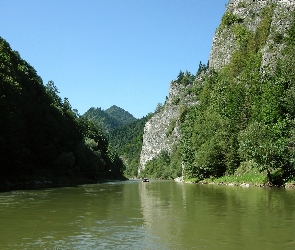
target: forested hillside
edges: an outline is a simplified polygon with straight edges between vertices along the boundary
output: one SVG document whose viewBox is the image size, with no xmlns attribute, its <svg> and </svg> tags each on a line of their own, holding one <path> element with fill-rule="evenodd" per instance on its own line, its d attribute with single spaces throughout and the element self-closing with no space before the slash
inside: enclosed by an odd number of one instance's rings
<svg viewBox="0 0 295 250">
<path fill-rule="evenodd" d="M 44 85 L 34 69 L 14 51 L 4 39 L 0 38 L 0 110 L 1 114 L 0 125 L 0 184 L 23 182 L 34 180 L 56 180 L 60 178 L 87 178 L 122 177 L 124 167 L 121 160 L 110 150 L 107 138 L 103 134 L 97 124 L 80 117 L 74 112 L 67 98 L 61 99 L 58 95 L 58 90 L 52 81 Z"/>
<path fill-rule="evenodd" d="M 105 134 L 109 133 L 113 130 L 126 124 L 136 121 L 136 118 L 128 112 L 123 109 L 113 105 L 113 106 L 107 109 L 108 110 L 103 110 L 100 108 L 96 108 L 92 107 L 81 116 L 89 120 L 95 121 Z"/>
<path fill-rule="evenodd" d="M 237 49 L 233 54 L 228 65 L 216 72 L 212 67 L 207 74 L 202 85 L 198 88 L 196 93 L 199 105 L 190 108 L 182 124 L 183 138 L 182 142 L 183 148 L 183 159 L 185 166 L 185 176 L 201 179 L 213 176 L 218 177 L 227 174 L 234 174 L 238 168 L 255 169 L 265 173 L 267 180 L 279 185 L 293 177 L 295 169 L 294 161 L 295 153 L 294 149 L 295 137 L 295 91 L 295 53 L 295 17 L 294 12 L 289 14 L 293 16 L 290 28 L 284 33 L 275 33 L 272 51 L 284 43 L 283 56 L 276 62 L 272 62 L 268 67 L 262 68 L 262 50 L 271 36 L 271 23 L 276 4 L 269 3 L 262 10 L 259 23 L 255 32 L 248 31 L 243 24 L 243 20 L 228 11 L 223 18 L 220 29 L 230 29 L 236 36 Z"/>
<path fill-rule="evenodd" d="M 114 105 L 109 108 L 105 110 L 106 113 L 117 120 L 118 121 L 120 125 L 124 125 L 128 124 L 137 120 L 133 115 L 121 108 L 115 105 Z"/>
<path fill-rule="evenodd" d="M 237 1 L 231 0 L 215 36 L 209 68 L 201 78 L 196 79 L 188 89 L 194 96 L 195 105 L 188 107 L 184 104 L 177 120 L 180 124 L 182 137 L 177 150 L 168 155 L 164 152 L 146 164 L 144 173 L 150 173 L 155 166 L 166 166 L 166 171 L 173 168 L 170 160 L 181 154 L 182 172 L 185 178 L 199 180 L 232 175 L 238 182 L 241 176 L 250 175 L 249 182 L 256 182 L 251 178 L 255 175 L 265 176 L 260 182 L 281 185 L 293 179 L 295 172 L 295 111 L 295 18 L 294 5 L 292 1 Z"/>
<path fill-rule="evenodd" d="M 109 134 L 109 140 L 111 145 L 113 145 L 115 151 L 122 159 L 126 167 L 124 172 L 125 176 L 130 177 L 134 177 L 138 175 L 138 168 L 140 164 L 140 155 L 142 147 L 143 134 L 145 125 L 148 120 L 149 116 L 147 116 L 113 130 Z"/>
<path fill-rule="evenodd" d="M 95 122 L 102 130 L 109 141 L 113 151 L 120 156 L 123 161 L 125 166 L 124 175 L 127 177 L 134 177 L 138 175 L 138 169 L 141 149 L 142 145 L 143 130 L 146 122 L 151 114 L 147 116 L 140 119 L 137 119 L 127 111 L 114 105 L 104 111 L 100 108 L 90 108 L 82 117 L 91 121 Z"/>
</svg>

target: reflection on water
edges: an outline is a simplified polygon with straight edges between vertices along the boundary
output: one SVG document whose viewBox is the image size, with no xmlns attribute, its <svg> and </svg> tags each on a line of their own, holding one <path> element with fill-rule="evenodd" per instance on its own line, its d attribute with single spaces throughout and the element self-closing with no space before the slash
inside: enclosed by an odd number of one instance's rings
<svg viewBox="0 0 295 250">
<path fill-rule="evenodd" d="M 148 183 L 144 183 L 137 181 L 129 181 L 82 185 L 78 187 L 58 188 L 51 188 L 43 190 L 35 190 L 15 191 L 0 193 L 0 249 L 295 249 L 295 190 L 233 187 L 208 185 L 198 185 L 178 183 L 171 181 L 152 181 Z"/>
<path fill-rule="evenodd" d="M 188 249 L 192 248 L 201 249 L 205 248 L 214 249 L 295 249 L 295 204 L 294 202 L 295 194 L 294 190 L 274 189 L 254 188 L 246 189 L 239 187 L 216 186 L 210 185 L 193 185 L 177 183 L 170 183 L 164 186 L 160 183 L 154 186 L 145 186 L 142 195 L 142 202 L 144 218 L 148 225 L 152 225 L 152 230 L 160 237 L 160 241 L 172 248 L 181 249 L 181 245 Z M 168 190 L 168 192 L 163 192 L 164 188 Z"/>
</svg>

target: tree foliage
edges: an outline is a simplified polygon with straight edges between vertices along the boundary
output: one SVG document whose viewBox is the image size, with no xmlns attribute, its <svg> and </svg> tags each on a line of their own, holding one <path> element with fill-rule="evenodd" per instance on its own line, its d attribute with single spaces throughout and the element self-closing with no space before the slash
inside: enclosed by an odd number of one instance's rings
<svg viewBox="0 0 295 250">
<path fill-rule="evenodd" d="M 172 179 L 182 175 L 182 171 L 181 158 L 180 156 L 181 152 L 177 147 L 176 145 L 173 151 L 173 154 L 169 154 L 167 151 L 163 151 L 155 158 L 147 163 L 144 170 L 141 171 L 140 176 L 142 177 L 146 177 L 158 179 Z"/>
<path fill-rule="evenodd" d="M 295 118 L 294 105 L 295 63 L 294 22 L 284 40 L 286 46 L 283 53 L 284 58 L 278 62 L 276 69 L 271 74 L 261 71 L 262 56 L 261 51 L 269 35 L 274 5 L 267 5 L 262 13 L 261 20 L 255 32 L 249 31 L 242 25 L 242 21 L 230 13 L 224 16 L 223 23 L 235 33 L 238 50 L 234 52 L 229 64 L 217 72 L 207 71 L 203 85 L 193 89 L 198 97 L 199 103 L 189 108 L 181 119 L 182 139 L 182 158 L 184 165 L 184 173 L 187 178 L 197 178 L 201 179 L 213 176 L 217 177 L 227 174 L 232 174 L 244 162 L 248 162 L 253 167 L 266 174 L 270 182 L 282 183 L 295 174 L 294 157 L 294 124 Z"/>
<path fill-rule="evenodd" d="M 110 170 L 114 169 L 118 172 L 111 172 L 117 176 L 122 175 L 124 167 L 121 161 L 117 159 L 111 159 L 108 149 L 108 141 L 99 128 L 90 121 L 77 116 L 77 112 L 73 111 L 68 98 L 60 99 L 58 90 L 53 81 L 49 81 L 44 87 L 42 80 L 28 63 L 22 59 L 19 54 L 11 49 L 9 45 L 4 39 L 0 38 L 0 110 L 1 114 L 0 125 L 1 132 L 0 137 L 0 168 L 1 174 L 0 181 L 19 181 L 38 176 L 42 178 L 77 177 L 99 178 L 110 174 Z"/>
<path fill-rule="evenodd" d="M 192 84 L 195 79 L 195 76 L 189 72 L 188 71 L 184 72 L 180 71 L 180 72 L 177 77 L 176 82 L 182 85 L 186 86 L 190 84 Z"/>
<path fill-rule="evenodd" d="M 140 156 L 142 145 L 144 129 L 145 124 L 148 120 L 148 116 L 147 116 L 130 123 L 113 130 L 109 133 L 109 140 L 111 145 L 113 145 L 115 151 L 123 160 L 126 166 L 126 168 L 124 172 L 125 176 L 130 177 L 134 177 L 138 175 L 138 168 L 140 164 Z"/>
<path fill-rule="evenodd" d="M 87 119 L 95 121 L 97 123 L 104 133 L 109 133 L 113 130 L 126 124 L 128 124 L 137 120 L 135 117 L 128 112 L 123 109 L 113 105 L 113 106 L 107 109 L 108 110 L 103 110 L 100 108 L 91 108 L 86 112 L 82 116 Z"/>
</svg>

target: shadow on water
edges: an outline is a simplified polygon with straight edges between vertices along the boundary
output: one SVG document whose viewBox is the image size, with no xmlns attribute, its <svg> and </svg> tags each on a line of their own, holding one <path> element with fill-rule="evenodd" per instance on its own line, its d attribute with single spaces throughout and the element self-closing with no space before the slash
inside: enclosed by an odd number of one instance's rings
<svg viewBox="0 0 295 250">
<path fill-rule="evenodd" d="M 64 182 L 56 183 L 41 183 L 41 182 L 37 184 L 26 184 L 6 185 L 0 185 L 0 193 L 5 192 L 20 190 L 41 190 L 50 188 L 54 188 L 73 187 L 79 187 L 80 185 L 95 184 L 100 184 L 110 182 L 116 182 L 127 181 L 125 180 L 111 180 L 105 179 L 107 180 L 89 180 Z"/>
</svg>

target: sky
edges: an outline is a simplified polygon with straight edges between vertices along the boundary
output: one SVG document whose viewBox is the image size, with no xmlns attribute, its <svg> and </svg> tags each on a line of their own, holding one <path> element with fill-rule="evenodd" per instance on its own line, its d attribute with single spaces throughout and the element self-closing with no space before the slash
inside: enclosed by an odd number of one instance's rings
<svg viewBox="0 0 295 250">
<path fill-rule="evenodd" d="M 172 80 L 177 78 L 180 71 L 188 71 L 195 75 L 200 61 L 207 64 L 215 30 L 219 25 L 228 0 L 24 0 L 0 0 L 0 36 L 8 42 L 13 50 L 18 51 L 23 59 L 33 66 L 45 85 L 50 79 L 54 82 L 60 93 L 61 98 L 68 97 L 73 109 L 77 109 L 82 116 L 91 107 L 107 109 L 113 105 L 119 106 L 138 118 L 145 116 L 149 113 L 154 111 L 158 103 L 164 103 Z"/>
</svg>

